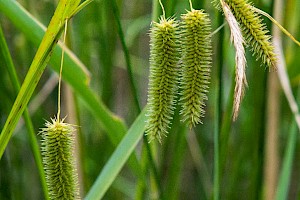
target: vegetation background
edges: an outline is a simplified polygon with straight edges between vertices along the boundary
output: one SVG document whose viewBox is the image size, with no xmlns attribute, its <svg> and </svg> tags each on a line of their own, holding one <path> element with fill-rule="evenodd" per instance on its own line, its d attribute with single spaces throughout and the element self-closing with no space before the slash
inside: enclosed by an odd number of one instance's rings
<svg viewBox="0 0 300 200">
<path fill-rule="evenodd" d="M 115 179 L 109 172 L 104 172 L 113 182 L 105 194 L 104 199 L 213 199 L 300 199 L 300 167 L 299 130 L 289 104 L 281 88 L 276 72 L 271 72 L 252 57 L 251 52 L 247 52 L 247 73 L 248 85 L 237 121 L 232 122 L 232 110 L 234 79 L 234 49 L 230 42 L 230 34 L 227 24 L 226 26 L 213 36 L 213 60 L 209 95 L 204 123 L 191 130 L 180 124 L 177 110 L 168 136 L 161 145 L 154 142 L 150 144 L 151 156 L 147 153 L 145 142 L 140 141 L 135 149 L 135 154 L 138 162 L 132 162 L 132 156 Z M 144 0 L 123 1 L 119 0 L 95 0 L 74 17 L 69 24 L 66 44 L 77 57 L 76 64 L 84 67 L 89 80 L 89 86 L 98 100 L 130 127 L 139 115 L 140 111 L 136 103 L 136 98 L 142 108 L 146 105 L 149 67 L 149 30 L 152 20 L 157 21 L 161 11 L 158 1 Z M 93 112 L 93 104 L 81 97 L 89 94 L 89 90 L 78 95 L 81 85 L 71 85 L 66 77 L 63 89 L 63 116 L 67 115 L 68 121 L 78 125 L 78 137 L 77 154 L 81 193 L 85 197 L 115 150 L 120 140 L 113 141 L 111 134 L 114 130 L 107 129 L 110 118 L 101 117 Z M 39 171 L 32 152 L 32 140 L 25 126 L 24 120 L 21 119 L 0 161 L 0 199 L 43 199 L 44 195 L 39 175 Z M 3 30 L 2 40 L 6 41 L 18 78 L 22 82 L 31 63 L 41 39 L 39 30 L 30 28 L 26 29 L 27 19 L 7 5 L 15 0 L 1 0 L 0 5 L 0 24 Z M 39 129 L 44 127 L 44 123 L 57 113 L 57 73 L 53 70 L 59 67 L 60 57 L 54 55 L 46 69 L 29 103 L 28 108 L 35 132 L 35 137 L 40 141 Z M 273 16 L 298 39 L 300 38 L 300 0 L 254 0 L 252 4 Z M 0 127 L 3 127 L 17 94 L 9 73 L 9 65 L 6 61 L 8 56 L 1 51 L 0 60 Z M 300 48 L 284 35 L 277 36 L 282 45 L 290 85 L 293 90 L 294 96 L 298 96 L 300 76 Z M 47 26 L 57 5 L 57 1 L 41 0 L 19 0 L 18 3 L 23 7 L 37 20 Z M 193 0 L 194 9 L 205 9 L 210 15 L 213 31 L 225 22 L 222 15 L 209 0 Z M 174 16 L 178 18 L 189 9 L 189 2 L 185 0 L 162 0 L 167 17 Z M 72 66 L 63 70 L 76 80 Z M 269 20 L 263 17 L 269 30 L 274 30 Z M 137 93 L 132 92 L 131 77 L 137 87 Z M 128 63 L 132 66 L 132 77 L 128 71 Z M 3 41 L 0 47 L 4 50 Z"/>
</svg>

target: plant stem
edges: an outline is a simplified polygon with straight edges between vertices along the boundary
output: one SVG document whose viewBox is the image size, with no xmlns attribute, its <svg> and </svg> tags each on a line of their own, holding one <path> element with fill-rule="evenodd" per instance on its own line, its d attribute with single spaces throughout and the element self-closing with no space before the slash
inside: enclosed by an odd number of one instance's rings
<svg viewBox="0 0 300 200">
<path fill-rule="evenodd" d="M 179 183 L 181 175 L 182 175 L 181 170 L 184 163 L 184 157 L 186 150 L 186 142 L 185 137 L 187 133 L 188 133 L 186 124 L 180 124 L 176 133 L 176 134 L 173 147 L 174 147 L 173 151 L 172 156 L 173 157 L 171 162 L 170 165 L 171 166 L 167 182 L 167 186 L 163 195 L 163 199 L 174 200 L 178 199 L 179 193 L 180 184 Z"/>
<path fill-rule="evenodd" d="M 51 57 L 52 52 L 56 44 L 63 29 L 65 19 L 69 17 L 68 15 L 71 10 L 69 10 L 77 5 L 69 1 L 67 2 L 71 4 L 66 5 L 65 2 L 60 1 L 52 18 L 49 25 L 47 30 L 39 47 L 22 85 L 9 115 L 2 130 L 0 137 L 0 159 L 10 139 L 15 128 L 17 123 L 25 109 L 41 77 L 45 68 Z M 68 13 L 65 13 L 65 9 L 67 9 Z M 68 7 L 72 4 L 72 8 Z M 79 4 L 79 1 L 74 2 Z"/>
<path fill-rule="evenodd" d="M 297 133 L 298 135 L 296 122 L 293 120 L 288 136 L 288 141 L 285 150 L 284 157 L 282 163 L 282 168 L 280 172 L 278 184 L 276 192 L 275 197 L 276 200 L 283 200 L 287 199 L 288 195 L 288 191 L 290 184 L 291 177 L 293 164 L 293 160 L 295 153 L 297 141 Z M 298 87 L 298 95 L 297 99 L 299 103 L 300 100 L 300 87 Z"/>
<path fill-rule="evenodd" d="M 130 85 L 134 100 L 134 102 L 136 109 L 140 114 L 141 110 L 141 109 L 138 98 L 138 94 L 132 71 L 132 67 L 130 58 L 129 51 L 125 42 L 125 38 L 121 23 L 120 19 L 120 15 L 119 10 L 117 6 L 116 0 L 113 0 L 111 1 L 112 5 L 113 13 L 115 17 L 117 25 L 118 32 L 121 43 L 123 49 L 126 62 Z"/>
<path fill-rule="evenodd" d="M 157 22 L 159 17 L 161 14 L 161 8 L 158 0 L 152 0 L 152 21 L 153 21 Z"/>
<path fill-rule="evenodd" d="M 219 200 L 220 198 L 220 155 L 219 148 L 220 142 L 219 135 L 221 127 L 222 105 L 222 95 L 223 91 L 222 87 L 222 82 L 223 60 L 222 61 L 223 54 L 223 45 L 224 29 L 221 29 L 219 34 L 218 47 L 217 45 L 219 61 L 217 64 L 217 73 L 218 77 L 217 82 L 217 92 L 218 90 L 216 97 L 215 126 L 214 131 L 214 189 L 213 191 L 214 195 L 214 200 Z M 223 16 L 219 13 L 218 19 L 219 23 L 217 24 L 222 25 L 223 23 Z"/>
<path fill-rule="evenodd" d="M 42 186 L 45 199 L 49 199 L 48 193 L 45 176 L 43 168 L 41 155 L 36 137 L 35 138 L 35 133 L 32 121 L 31 120 L 27 107 L 24 111 L 23 115 L 27 129 L 29 139 L 31 148 L 38 170 Z M 20 85 L 16 71 L 10 54 L 8 49 L 2 29 L 1 25 L 0 27 L 0 40 L 1 52 L 3 56 L 4 62 L 7 66 L 8 71 L 10 78 L 11 81 L 16 94 L 18 93 L 20 89 Z"/>
</svg>

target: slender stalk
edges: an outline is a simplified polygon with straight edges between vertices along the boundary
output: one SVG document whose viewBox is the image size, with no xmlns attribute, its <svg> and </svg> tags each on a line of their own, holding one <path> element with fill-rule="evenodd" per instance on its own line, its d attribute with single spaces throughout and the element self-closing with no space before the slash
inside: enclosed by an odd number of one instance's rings
<svg viewBox="0 0 300 200">
<path fill-rule="evenodd" d="M 220 198 L 220 154 L 219 149 L 220 141 L 219 136 L 221 127 L 222 105 L 222 95 L 223 91 L 222 86 L 223 88 L 222 82 L 223 60 L 222 61 L 223 53 L 223 45 L 224 29 L 221 29 L 220 32 L 218 40 L 219 41 L 217 47 L 219 60 L 217 68 L 217 73 L 218 77 L 217 82 L 217 86 L 216 105 L 215 117 L 214 138 L 214 188 L 213 192 L 214 200 L 219 200 Z M 219 13 L 218 19 L 219 23 L 217 24 L 222 25 L 223 23 L 223 16 Z"/>
<path fill-rule="evenodd" d="M 123 49 L 126 62 L 129 79 L 132 93 L 133 94 L 134 102 L 136 109 L 138 112 L 138 114 L 141 110 L 140 104 L 139 103 L 138 94 L 132 71 L 131 59 L 130 58 L 129 51 L 126 44 L 123 30 L 120 19 L 120 14 L 119 10 L 117 6 L 116 0 L 112 0 L 111 2 L 114 15 L 116 20 L 118 32 L 121 43 Z"/>
<path fill-rule="evenodd" d="M 278 177 L 279 159 L 278 150 L 278 138 L 280 119 L 279 120 L 280 112 L 279 114 L 280 107 L 280 103 L 279 99 L 280 95 L 280 87 L 278 77 L 276 73 L 270 73 L 268 80 L 268 87 L 267 102 L 268 100 L 267 109 L 267 118 L 265 146 L 264 177 L 264 185 L 265 189 L 264 198 L 267 199 L 274 199 L 275 197 L 277 183 Z M 283 6 L 283 1 L 279 0 L 275 0 L 273 10 L 274 16 L 281 21 L 282 17 L 281 11 Z M 274 36 L 273 40 L 276 39 L 280 39 L 280 31 L 276 26 L 272 26 L 272 31 Z"/>
<path fill-rule="evenodd" d="M 101 2 L 96 4 L 96 6 L 92 7 L 93 13 L 93 20 L 98 31 L 99 37 L 99 45 L 97 47 L 101 69 L 101 74 L 100 72 L 99 77 L 101 88 L 102 88 L 101 93 L 101 97 L 104 102 L 108 107 L 112 107 L 115 103 L 112 97 L 114 92 L 113 89 L 113 68 L 114 52 L 116 49 L 116 38 L 117 40 L 116 26 L 111 25 L 114 21 L 112 11 L 110 8 L 110 2 L 106 1 Z M 84 16 L 85 20 L 89 20 L 90 16 Z"/>
<path fill-rule="evenodd" d="M 136 184 L 136 188 L 135 195 L 134 199 L 137 200 L 143 200 L 145 198 L 146 186 L 145 182 L 142 180 L 140 178 Z M 142 149 L 141 166 L 143 174 L 145 174 L 149 171 L 147 169 L 148 163 L 148 159 L 146 155 L 147 155 L 146 149 L 144 148 L 142 148 Z"/>
<path fill-rule="evenodd" d="M 95 0 L 85 0 L 84 2 L 79 5 L 73 13 L 72 16 L 74 16 L 75 15 L 88 5 L 94 1 Z"/>
<path fill-rule="evenodd" d="M 35 138 L 35 133 L 33 125 L 27 107 L 24 111 L 23 115 L 27 129 L 29 139 L 32 152 L 37 166 L 40 179 L 42 186 L 45 199 L 49 199 L 45 176 L 43 168 L 41 155 L 36 137 Z M 20 83 L 18 79 L 17 73 L 14 66 L 11 56 L 8 49 L 2 29 L 1 24 L 0 26 L 0 39 L 1 53 L 3 56 L 4 62 L 7 66 L 7 68 L 10 78 L 11 81 L 16 94 L 19 92 L 20 88 Z"/>
<path fill-rule="evenodd" d="M 265 12 L 257 8 L 253 7 L 252 8 L 253 10 L 258 13 L 263 15 L 272 21 L 281 31 L 285 34 L 295 43 L 299 46 L 300 46 L 300 42 L 296 39 L 295 39 L 293 35 L 283 27 L 280 24 L 280 23 L 275 20 L 272 16 Z"/>
<path fill-rule="evenodd" d="M 284 200 L 288 199 L 288 194 L 290 183 L 292 171 L 295 152 L 296 148 L 298 131 L 297 130 L 297 126 L 295 121 L 293 121 L 288 135 L 288 140 L 285 151 L 284 156 L 282 163 L 282 168 L 279 175 L 279 180 L 276 192 L 275 197 L 276 200 Z M 299 103 L 300 100 L 300 87 L 298 87 L 298 95 L 297 99 Z"/>
<path fill-rule="evenodd" d="M 63 46 L 61 57 L 61 61 L 59 73 L 58 86 L 58 100 L 57 104 L 58 108 L 57 115 L 57 120 L 60 121 L 61 105 L 61 83 L 62 75 L 64 60 L 65 46 Z M 63 43 L 65 44 L 67 32 L 67 30 L 68 24 L 67 26 L 68 20 L 66 20 L 65 23 L 63 38 Z"/>
<path fill-rule="evenodd" d="M 211 174 L 209 170 L 206 162 L 204 158 L 202 150 L 198 141 L 196 135 L 194 131 L 190 131 L 189 133 L 186 137 L 189 149 L 196 169 L 200 180 L 201 180 L 203 187 L 204 192 L 203 197 L 204 195 L 205 199 L 209 199 L 210 196 L 212 191 L 213 186 L 211 178 Z"/>
<path fill-rule="evenodd" d="M 184 157 L 186 150 L 186 142 L 185 137 L 188 132 L 187 130 L 188 130 L 185 124 L 181 124 L 180 126 L 179 124 L 178 130 L 174 139 L 175 139 L 174 144 L 174 149 L 172 155 L 173 158 L 170 164 L 171 167 L 170 170 L 167 182 L 167 186 L 163 195 L 163 199 L 174 200 L 178 199 L 179 193 L 180 184 L 179 183 L 181 175 L 182 175 L 181 170 L 184 163 Z"/>
<path fill-rule="evenodd" d="M 291 176 L 293 163 L 293 159 L 295 154 L 297 139 L 297 129 L 299 129 L 299 108 L 297 103 L 300 99 L 300 87 L 298 87 L 298 94 L 297 99 L 294 98 L 288 78 L 285 69 L 286 68 L 285 63 L 285 57 L 284 59 L 281 43 L 282 45 L 282 38 L 279 29 L 273 26 L 273 35 L 274 33 L 273 41 L 277 50 L 279 54 L 278 59 L 278 75 L 281 82 L 282 87 L 288 100 L 289 104 L 294 115 L 296 121 L 293 121 L 291 128 L 288 135 L 288 141 L 285 150 L 284 157 L 282 162 L 282 166 L 279 177 L 277 188 L 274 189 L 274 199 L 279 200 L 284 200 L 288 198 L 288 191 L 290 183 Z M 283 13 L 281 12 L 283 4 L 283 0 L 275 0 L 274 7 L 274 16 L 278 21 L 278 23 L 282 23 L 283 19 Z"/>
<path fill-rule="evenodd" d="M 152 0 L 152 21 L 153 21 L 157 22 L 159 18 L 159 17 L 161 14 L 161 7 L 159 3 L 159 0 Z"/>
<path fill-rule="evenodd" d="M 223 117 L 221 129 L 220 138 L 220 155 L 221 159 L 220 168 L 220 173 L 222 174 L 224 170 L 226 164 L 227 156 L 229 148 L 229 144 L 230 132 L 232 125 L 233 102 L 234 97 L 235 81 L 235 72 L 233 69 L 232 74 L 232 78 L 230 90 L 228 97 L 229 96 L 224 113 L 222 117 Z"/>
</svg>

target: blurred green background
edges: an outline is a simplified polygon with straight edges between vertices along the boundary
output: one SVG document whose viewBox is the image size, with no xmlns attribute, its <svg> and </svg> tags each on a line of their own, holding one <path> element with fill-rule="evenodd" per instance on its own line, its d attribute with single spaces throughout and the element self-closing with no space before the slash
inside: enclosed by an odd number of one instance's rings
<svg viewBox="0 0 300 200">
<path fill-rule="evenodd" d="M 234 49 L 230 42 L 230 34 L 227 24 L 223 29 L 213 36 L 213 59 L 209 97 L 206 108 L 206 115 L 202 124 L 197 126 L 192 130 L 188 130 L 180 123 L 177 109 L 168 137 L 160 144 L 153 144 L 153 154 L 159 176 L 159 189 L 156 184 L 147 159 L 140 159 L 142 165 L 148 166 L 144 171 L 147 179 L 142 183 L 126 164 L 123 169 L 105 195 L 104 199 L 211 199 L 214 185 L 213 177 L 214 161 L 214 132 L 219 134 L 220 199 L 272 199 L 281 186 L 279 182 L 284 164 L 288 165 L 286 173 L 281 176 L 287 179 L 287 199 L 300 199 L 300 165 L 299 132 L 288 103 L 277 78 L 276 72 L 271 72 L 254 59 L 251 52 L 247 51 L 247 77 L 248 83 L 238 119 L 233 123 L 231 119 L 234 82 Z M 134 102 L 121 41 L 118 32 L 118 27 L 112 0 L 95 0 L 72 19 L 68 28 L 67 45 L 90 72 L 90 87 L 112 112 L 124 120 L 129 128 L 139 113 Z M 78 125 L 78 137 L 77 156 L 79 160 L 79 170 L 81 193 L 85 196 L 103 167 L 115 149 L 105 131 L 101 129 L 96 119 L 86 107 L 80 98 L 73 94 L 71 89 L 65 84 L 62 91 L 63 116 L 67 115 L 69 120 Z M 153 12 L 154 1 L 148 0 L 118 0 L 117 4 L 124 33 L 124 40 L 128 48 L 139 101 L 142 107 L 146 106 L 149 68 L 149 31 L 151 20 L 157 20 L 158 13 Z M 42 189 L 23 119 L 21 119 L 0 162 L 0 199 L 43 199 Z M 28 106 L 36 133 L 44 126 L 44 122 L 57 113 L 57 74 L 51 68 L 47 67 Z M 0 11 L 0 23 L 20 81 L 22 82 L 32 61 L 38 46 L 29 39 L 24 32 L 20 31 L 4 13 Z M 283 34 L 282 39 L 282 49 L 284 53 L 289 79 L 295 96 L 298 96 L 300 72 L 300 48 Z M 2 129 L 16 96 L 3 58 L 0 56 L 0 125 Z M 300 40 L 300 0 L 284 0 L 281 9 L 282 20 L 281 24 Z M 58 1 L 41 0 L 19 0 L 18 2 L 41 23 L 47 27 Z M 205 9 L 210 15 L 213 31 L 223 23 L 224 17 L 208 0 L 193 0 L 194 9 Z M 162 0 L 167 17 L 174 16 L 178 18 L 189 9 L 189 2 L 185 0 Z M 278 2 L 271 0 L 254 0 L 254 5 L 275 17 L 274 7 Z M 141 141 L 135 151 L 142 156 L 143 144 Z M 263 17 L 270 31 L 273 27 L 269 20 Z M 268 112 L 269 105 L 275 105 L 276 109 L 272 108 L 273 113 Z M 39 142 L 41 137 L 37 135 Z"/>
</svg>

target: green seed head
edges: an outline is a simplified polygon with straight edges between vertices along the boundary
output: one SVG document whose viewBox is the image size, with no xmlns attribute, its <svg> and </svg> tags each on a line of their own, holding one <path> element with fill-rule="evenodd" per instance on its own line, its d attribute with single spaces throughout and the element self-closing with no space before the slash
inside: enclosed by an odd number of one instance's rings
<svg viewBox="0 0 300 200">
<path fill-rule="evenodd" d="M 211 35 L 211 23 L 207 14 L 200 10 L 193 10 L 181 16 L 182 21 L 181 26 L 181 36 L 180 34 L 182 53 L 182 65 L 180 82 L 181 88 L 181 95 L 180 102 L 182 106 L 180 113 L 182 116 L 182 121 L 187 121 L 190 127 L 198 123 L 202 123 L 200 118 L 204 116 L 205 111 L 204 110 L 205 103 L 204 102 L 207 98 L 208 86 L 210 78 L 211 59 L 212 52 Z"/>
<path fill-rule="evenodd" d="M 46 121 L 46 128 L 42 128 L 41 132 L 43 140 L 42 141 L 42 151 L 43 161 L 49 193 L 50 199 L 57 200 L 72 200 L 79 199 L 79 193 L 77 172 L 75 166 L 75 161 L 73 153 L 74 149 L 74 137 L 73 133 L 74 129 L 74 125 L 63 123 L 64 119 L 60 120 L 56 119 L 51 119 L 51 122 Z"/>
<path fill-rule="evenodd" d="M 173 116 L 176 99 L 177 86 L 178 82 L 178 73 L 179 73 L 177 64 L 178 60 L 178 30 L 179 32 L 178 23 L 173 18 L 169 19 L 162 17 L 159 23 L 153 22 L 150 32 L 150 71 L 148 93 L 148 103 L 149 107 L 147 115 L 148 117 L 146 128 L 146 132 L 149 137 L 149 141 L 150 141 L 156 138 L 161 142 L 161 136 L 164 135 L 165 137 L 168 132 L 169 126 Z"/>
<path fill-rule="evenodd" d="M 226 2 L 229 6 L 232 12 L 239 23 L 241 27 L 243 34 L 247 44 L 253 52 L 256 55 L 257 59 L 261 58 L 263 63 L 270 67 L 275 68 L 276 59 L 276 55 L 274 52 L 274 47 L 271 42 L 271 36 L 267 34 L 269 32 L 266 27 L 259 15 L 252 10 L 252 5 L 247 2 L 247 0 L 226 0 Z"/>
</svg>

